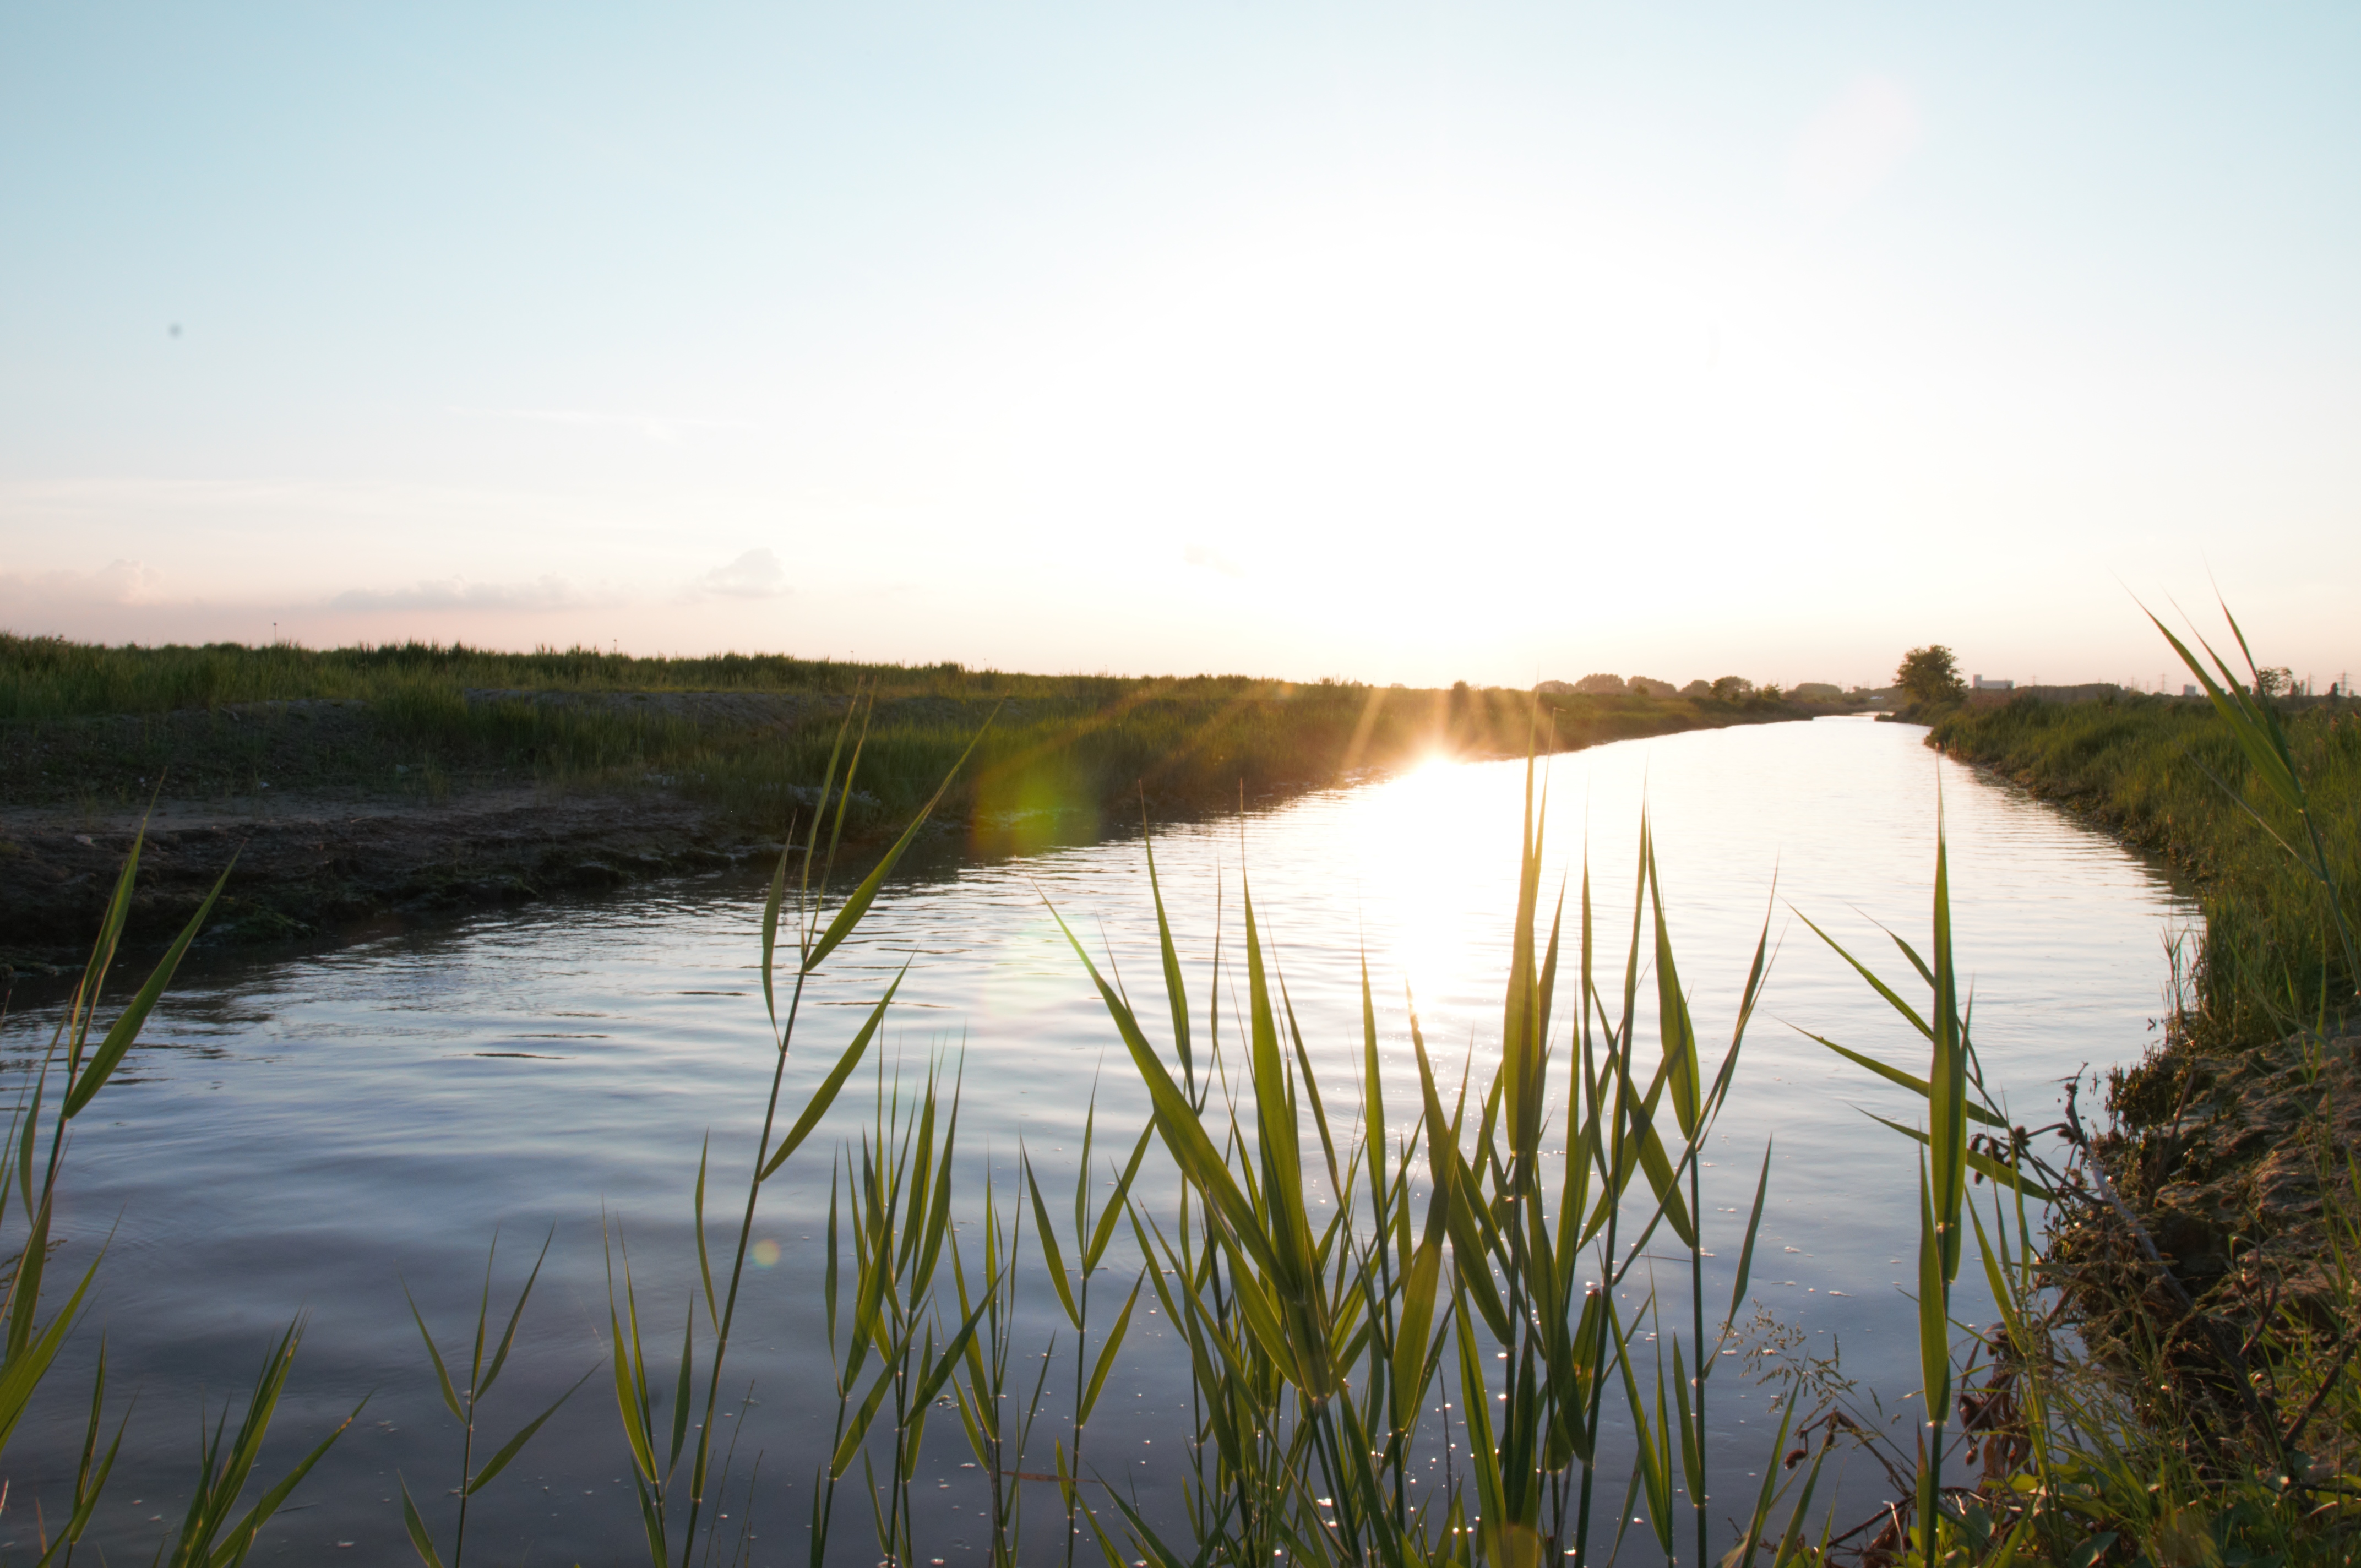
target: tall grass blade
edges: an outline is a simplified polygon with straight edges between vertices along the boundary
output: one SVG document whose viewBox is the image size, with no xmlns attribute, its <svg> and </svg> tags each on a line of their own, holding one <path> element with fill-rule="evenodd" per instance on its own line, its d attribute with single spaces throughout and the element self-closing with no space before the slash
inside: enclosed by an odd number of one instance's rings
<svg viewBox="0 0 2361 1568">
<path fill-rule="evenodd" d="M 949 791 L 960 771 L 989 729 L 991 721 L 988 718 L 939 786 L 882 860 L 841 905 L 822 934 L 801 960 L 804 972 L 815 971 L 833 949 L 851 935 L 873 902 L 877 892 Z"/>
<path fill-rule="evenodd" d="M 1807 1031 L 1798 1030 L 1807 1037 L 1883 1079 L 1925 1099 L 1930 1097 L 1930 1086 L 1927 1080 Z M 1969 1100 L 1961 1103 L 1961 1111 L 1964 1115 L 1985 1125 L 2006 1129 L 2010 1124 L 2006 1117 Z"/>
<path fill-rule="evenodd" d="M 86 1108 L 123 1059 L 220 895 L 235 863 L 235 856 L 143 985 L 106 1033 L 97 1048 L 71 1078 L 64 1099 L 63 1114 L 69 1121 Z"/>
<path fill-rule="evenodd" d="M 472 1478 L 466 1483 L 465 1490 L 470 1497 L 486 1486 L 519 1454 L 530 1441 L 598 1368 L 594 1367 L 580 1378 L 537 1417 L 518 1431 Z"/>
<path fill-rule="evenodd" d="M 767 1180 L 779 1170 L 821 1121 L 865 1053 L 908 970 L 906 961 L 816 1091 L 801 1114 L 759 1172 L 757 1180 Z"/>
<path fill-rule="evenodd" d="M 402 1499 L 404 1529 L 412 1547 L 427 1568 L 445 1568 L 434 1542 L 433 1537 L 406 1486 L 406 1480 L 398 1476 L 398 1485 Z"/>
<path fill-rule="evenodd" d="M 1144 1272 L 1135 1284 L 1114 1326 L 1106 1335 L 1090 1376 L 1087 1389 L 1078 1408 L 1077 1426 L 1087 1423 L 1115 1364 L 1116 1356 L 1126 1334 L 1146 1277 Z"/>
</svg>

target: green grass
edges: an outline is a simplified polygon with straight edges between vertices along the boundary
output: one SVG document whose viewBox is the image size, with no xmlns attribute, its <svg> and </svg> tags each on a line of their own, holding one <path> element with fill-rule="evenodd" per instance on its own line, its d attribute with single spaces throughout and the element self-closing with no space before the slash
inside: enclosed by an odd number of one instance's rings
<svg viewBox="0 0 2361 1568">
<path fill-rule="evenodd" d="M 2060 703 L 2023 698 L 1997 707 L 1953 712 L 1934 726 L 1929 741 L 1957 758 L 1988 767 L 2080 812 L 2135 845 L 2162 856 L 2191 879 L 2206 917 L 2186 1023 L 2200 1047 L 2228 1049 L 2259 1044 L 2345 1007 L 2358 981 L 2341 954 L 2326 891 L 2277 839 L 2301 843 L 2306 837 L 2299 815 L 2267 790 L 2228 721 L 2207 702 L 2133 696 L 2112 701 Z M 2345 892 L 2346 918 L 2361 914 L 2361 712 L 2347 703 L 2323 701 L 2290 707 L 2282 715 L 2290 755 L 2309 791 L 2331 865 Z M 2250 815 L 2231 790 L 2257 807 Z"/>
<path fill-rule="evenodd" d="M 417 644 L 316 651 L 286 646 L 106 647 L 0 634 L 0 787 L 11 800 L 130 807 L 162 778 L 175 795 L 203 798 L 313 789 L 430 795 L 505 784 L 600 792 L 664 786 L 741 820 L 774 826 L 814 800 L 839 724 L 855 699 L 873 704 L 851 831 L 877 832 L 915 810 L 989 718 L 993 725 L 945 809 L 1022 848 L 1048 813 L 1137 815 L 1139 791 L 1166 816 L 1400 767 L 1434 751 L 1464 755 L 1522 754 L 1532 737 L 1531 698 L 1499 688 L 1408 689 L 1339 683 L 1298 684 L 1234 675 L 1126 678 L 800 660 L 780 655 L 643 660 L 580 650 L 518 654 Z M 1672 730 L 1799 717 L 1785 703 L 1566 694 L 1544 698 L 1540 743 L 1563 749 Z"/>
</svg>

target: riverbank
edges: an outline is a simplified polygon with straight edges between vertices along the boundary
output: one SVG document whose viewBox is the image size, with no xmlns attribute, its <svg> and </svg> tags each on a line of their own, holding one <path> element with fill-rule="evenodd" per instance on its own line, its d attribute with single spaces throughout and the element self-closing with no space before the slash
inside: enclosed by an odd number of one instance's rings
<svg viewBox="0 0 2361 1568">
<path fill-rule="evenodd" d="M 2030 699 L 1948 713 L 1932 727 L 1928 743 L 2016 783 L 2174 864 L 2191 879 L 2206 919 L 2196 950 L 2183 956 L 2175 1006 L 2158 1047 L 2105 1082 L 2107 1120 L 2088 1146 L 2121 1204 L 2096 1203 L 2054 1240 L 2047 1265 L 2065 1286 L 2088 1342 L 2112 1362 L 2142 1370 L 2132 1385 L 2158 1390 L 2158 1431 L 2202 1410 L 2210 1442 L 2246 1453 L 2250 1423 L 2225 1403 L 2228 1389 L 2317 1387 L 2311 1430 L 2277 1440 L 2293 1459 L 2265 1442 L 2249 1456 L 2261 1464 L 2347 1465 L 2361 1450 L 2361 1377 L 2324 1351 L 2361 1332 L 2361 1282 L 2351 1266 L 2361 1234 L 2361 1178 L 2352 1161 L 2361 1132 L 2361 1033 L 2325 894 L 2277 840 L 2301 841 L 2300 823 L 2255 783 L 2231 729 L 2208 702 L 2121 696 L 2070 705 Z M 2347 702 L 2286 703 L 2279 717 L 2349 910 L 2361 887 L 2361 718 Z"/>
<path fill-rule="evenodd" d="M 207 933 L 212 943 L 329 939 L 451 911 L 770 859 L 794 821 L 807 819 L 848 714 L 865 738 L 845 824 L 856 850 L 906 819 L 981 734 L 983 739 L 935 820 L 938 842 L 969 852 L 999 855 L 1095 835 L 1104 824 L 1190 817 L 1399 769 L 1429 755 L 1522 755 L 1534 718 L 1534 697 L 1501 687 L 1420 689 L 1216 676 L 1130 679 L 774 659 L 632 660 L 585 652 L 507 655 L 466 650 L 119 649 L 0 637 L 0 976 L 71 973 L 85 953 L 117 868 L 154 803 L 130 939 L 152 944 L 178 927 L 236 855 L 236 869 Z M 1679 730 L 1815 717 L 1828 707 L 1777 701 L 1559 693 L 1539 698 L 1543 741 L 1560 750 Z"/>
<path fill-rule="evenodd" d="M 2094 701 L 2058 702 L 2022 697 L 2001 706 L 1960 707 L 1936 718 L 1927 742 L 1948 754 L 1994 773 L 2172 864 L 2191 880 L 2205 914 L 2205 934 L 2191 962 L 2177 1039 L 2198 1050 L 2235 1051 L 2263 1045 L 2345 1009 L 2358 978 L 2343 972 L 2329 929 L 2327 900 L 2273 837 L 2301 836 L 2293 817 L 2257 786 L 2229 728 L 2206 702 L 2131 695 Z M 2361 710 L 2342 700 L 2309 699 L 2281 708 L 2294 764 L 2312 790 L 2316 816 L 2351 910 L 2361 893 Z"/>
</svg>

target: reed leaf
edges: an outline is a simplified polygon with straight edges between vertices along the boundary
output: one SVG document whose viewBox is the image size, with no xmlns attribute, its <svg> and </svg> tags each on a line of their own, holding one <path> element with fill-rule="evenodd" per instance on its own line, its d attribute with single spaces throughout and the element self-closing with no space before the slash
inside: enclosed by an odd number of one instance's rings
<svg viewBox="0 0 2361 1568">
<path fill-rule="evenodd" d="M 1963 1146 L 1960 1152 L 1960 1159 L 1965 1168 L 2005 1187 L 2019 1188 L 2028 1195 L 2045 1202 L 2054 1201 L 2057 1195 L 2054 1190 L 2031 1179 L 2011 1164 L 1993 1157 L 1977 1149 Z M 1863 1113 L 1882 1124 L 1920 1144 L 1924 1147 L 1931 1146 L 1930 1135 L 1923 1131 L 1873 1113 Z"/>
<path fill-rule="evenodd" d="M 404 1528 L 411 1543 L 422 1561 L 431 1568 L 445 1568 L 434 1542 L 432 1533 L 420 1513 L 406 1486 L 406 1479 L 398 1476 L 398 1486 L 401 1495 Z"/>
<path fill-rule="evenodd" d="M 405 1298 L 436 1374 L 438 1387 L 446 1408 L 454 1417 L 465 1426 L 467 1419 L 445 1362 L 426 1325 L 413 1297 L 409 1293 L 405 1280 L 401 1285 Z"/>
<path fill-rule="evenodd" d="M 11 1349 L 5 1369 L 0 1369 L 0 1446 L 5 1446 L 39 1382 L 47 1375 L 74 1322 L 98 1266 L 93 1261 L 68 1299 L 44 1329 L 27 1334 L 22 1345 Z M 35 1255 L 30 1241 L 19 1264 L 20 1275 L 27 1271 L 26 1261 Z M 45 1243 L 46 1228 L 37 1234 Z"/>
<path fill-rule="evenodd" d="M 1154 861 L 1152 838 L 1147 830 L 1145 806 L 1143 803 L 1143 848 L 1147 861 L 1151 896 L 1156 913 L 1159 949 L 1176 1051 L 1186 1080 L 1194 1078 L 1190 1010 L 1182 974 Z"/>
<path fill-rule="evenodd" d="M 1081 1269 L 1085 1276 L 1096 1271 L 1113 1235 L 1115 1223 L 1127 1210 L 1129 1195 L 1147 1152 L 1155 1137 L 1153 1124 L 1143 1129 L 1123 1169 L 1114 1192 L 1110 1194 L 1082 1255 Z"/>
<path fill-rule="evenodd" d="M 988 718 L 934 792 L 880 861 L 847 898 L 821 935 L 802 958 L 801 968 L 807 974 L 817 970 L 829 955 L 855 929 L 874 900 L 878 891 L 950 790 L 958 774 L 991 726 Z M 839 826 L 840 829 L 844 799 L 849 798 L 851 771 L 848 767 L 848 784 L 839 806 Z"/>
<path fill-rule="evenodd" d="M 530 1441 L 597 1369 L 584 1375 L 542 1413 L 518 1431 L 465 1486 L 465 1492 L 470 1497 L 489 1484 L 522 1450 Z"/>
<path fill-rule="evenodd" d="M 764 1181 L 776 1173 L 823 1118 L 868 1047 L 910 966 L 906 961 L 818 1088 L 780 1145 L 761 1168 L 757 1179 Z"/>
<path fill-rule="evenodd" d="M 1724 1319 L 1724 1332 L 1736 1321 L 1751 1276 L 1753 1256 L 1765 1202 L 1774 1140 L 1766 1138 L 1765 1153 L 1747 1224 L 1739 1261 L 1733 1279 L 1729 1310 Z M 1712 1363 L 1709 1357 L 1700 1366 L 1700 1378 L 1709 1375 Z"/>
<path fill-rule="evenodd" d="M 235 865 L 235 856 L 136 995 L 112 1025 L 98 1047 L 70 1078 L 61 1114 L 70 1121 L 86 1108 L 122 1061 L 219 897 Z M 124 870 L 126 883 L 137 858 L 137 850 Z M 121 915 L 111 910 L 109 918 L 119 927 Z M 96 997 L 94 990 L 90 1000 L 94 1007 Z"/>
<path fill-rule="evenodd" d="M 1145 1278 L 1145 1271 L 1135 1283 L 1114 1327 L 1107 1332 L 1090 1375 L 1086 1391 L 1078 1405 L 1076 1424 L 1078 1428 L 1087 1423 L 1115 1364 L 1115 1358 L 1126 1334 Z"/>
<path fill-rule="evenodd" d="M 1052 1223 L 1029 1163 L 1029 1158 L 1024 1158 L 1021 1163 L 1036 1215 L 1037 1241 L 1060 1302 L 1070 1322 L 1080 1332 L 1082 1325 L 1082 1317 Z"/>
<path fill-rule="evenodd" d="M 859 1454 L 867 1433 L 898 1375 L 897 1352 L 888 1354 L 851 1423 L 847 1427 L 829 1460 L 829 1474 L 833 1478 L 840 1478 L 849 1468 L 853 1458 Z"/>
<path fill-rule="evenodd" d="M 1157 1131 L 1183 1177 L 1222 1217 L 1224 1240 L 1245 1249 L 1258 1268 L 1269 1269 L 1275 1263 L 1256 1207 L 1204 1130 L 1195 1106 L 1173 1080 L 1145 1036 L 1128 1005 L 1103 975 L 1053 906 L 1049 912 L 1094 984 L 1151 1098 Z"/>
<path fill-rule="evenodd" d="M 1931 1093 L 1927 1080 L 1807 1031 L 1799 1029 L 1799 1033 L 1880 1077 L 1925 1099 Z M 2010 1124 L 2006 1117 L 1970 1100 L 1961 1103 L 1962 1114 L 1983 1124 L 2005 1130 Z"/>
</svg>

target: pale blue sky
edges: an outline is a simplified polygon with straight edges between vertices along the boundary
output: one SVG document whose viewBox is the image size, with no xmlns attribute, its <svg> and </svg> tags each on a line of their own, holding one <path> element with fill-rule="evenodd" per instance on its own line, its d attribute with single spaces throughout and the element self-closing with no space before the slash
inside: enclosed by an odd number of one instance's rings
<svg viewBox="0 0 2361 1568">
<path fill-rule="evenodd" d="M 1591 671 L 1872 681 L 1909 642 L 1941 639 L 1987 674 L 2152 680 L 2164 667 L 2128 594 L 2202 602 L 2218 579 L 2272 658 L 2329 681 L 2361 655 L 2361 7 L 1127 5 L 62 7 L 16 3 L 0 21 L 0 625 L 112 639 L 411 637 L 693 651 L 730 646 L 1033 667 L 1515 682 Z"/>
</svg>

